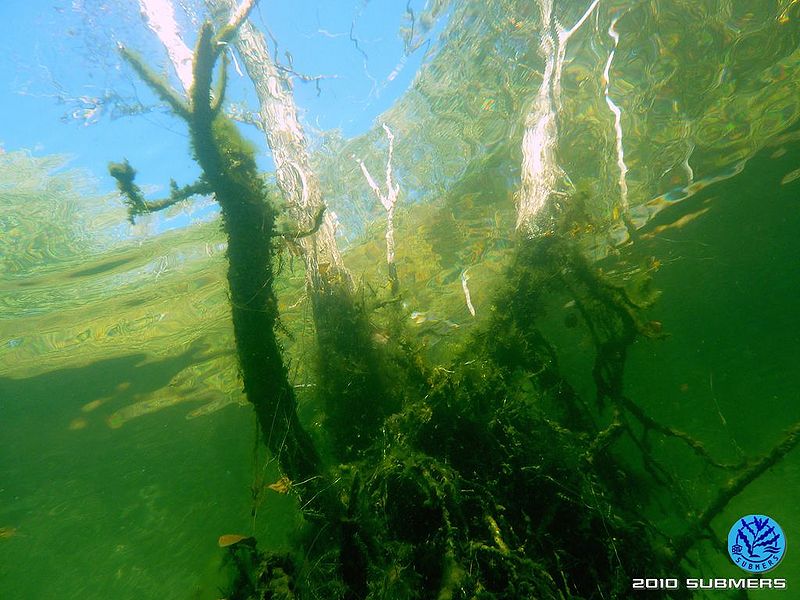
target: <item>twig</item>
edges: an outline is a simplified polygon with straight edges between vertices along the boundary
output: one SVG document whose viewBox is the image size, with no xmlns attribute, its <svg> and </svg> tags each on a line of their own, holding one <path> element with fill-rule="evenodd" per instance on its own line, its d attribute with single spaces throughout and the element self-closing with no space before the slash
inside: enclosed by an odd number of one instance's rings
<svg viewBox="0 0 800 600">
<path fill-rule="evenodd" d="M 462 289 L 464 293 L 466 305 L 471 315 L 474 317 L 476 316 L 476 312 L 471 300 L 471 296 L 470 291 L 468 285 L 468 281 L 469 279 L 466 268 L 461 274 L 461 279 Z"/>
<path fill-rule="evenodd" d="M 800 443 L 800 421 L 791 427 L 782 441 L 773 447 L 767 454 L 748 466 L 735 477 L 730 479 L 698 517 L 690 528 L 673 545 L 676 562 L 680 562 L 694 543 L 699 532 L 709 527 L 712 520 L 727 506 L 729 502 L 743 491 L 752 482 L 777 463 Z"/>
<path fill-rule="evenodd" d="M 289 240 L 296 240 L 310 236 L 316 233 L 320 228 L 324 222 L 324 217 L 327 206 L 322 205 L 315 216 L 314 222 L 309 230 L 302 231 L 298 230 L 294 231 L 287 231 L 275 233 L 278 235 Z"/>
<path fill-rule="evenodd" d="M 170 105 L 174 112 L 185 120 L 188 120 L 191 112 L 184 99 L 169 85 L 167 81 L 158 75 L 147 66 L 139 56 L 139 55 L 120 44 L 118 48 L 122 56 L 133 68 L 142 79 L 149 84 L 162 100 L 166 102 Z"/>
<path fill-rule="evenodd" d="M 599 452 L 603 450 L 613 443 L 626 429 L 624 424 L 621 419 L 621 412 L 618 406 L 615 406 L 612 420 L 608 427 L 598 433 L 585 454 L 587 462 L 592 463 Z"/>
<path fill-rule="evenodd" d="M 702 443 L 688 434 L 684 432 L 665 425 L 648 416 L 639 406 L 629 399 L 623 396 L 612 398 L 616 403 L 637 419 L 647 429 L 651 429 L 657 431 L 663 435 L 681 440 L 693 451 L 699 456 L 707 461 L 711 465 L 723 469 L 733 469 L 742 468 L 741 464 L 735 465 L 731 464 L 721 463 L 711 456 Z"/>
<path fill-rule="evenodd" d="M 320 81 L 327 79 L 339 79 L 339 75 L 317 75 L 315 76 L 303 74 L 298 72 L 292 68 L 281 65 L 276 63 L 275 68 L 286 76 L 294 77 L 305 83 L 314 82 L 318 97 L 321 93 Z"/>
<path fill-rule="evenodd" d="M 132 224 L 136 216 L 159 211 L 191 197 L 191 196 L 209 194 L 213 192 L 211 186 L 202 179 L 194 183 L 179 188 L 174 181 L 170 181 L 170 194 L 168 198 L 152 201 L 146 200 L 138 185 L 134 181 L 136 173 L 126 159 L 121 163 L 110 162 L 108 166 L 109 172 L 116 180 L 119 191 L 124 195 L 129 211 L 129 219 Z"/>
</svg>

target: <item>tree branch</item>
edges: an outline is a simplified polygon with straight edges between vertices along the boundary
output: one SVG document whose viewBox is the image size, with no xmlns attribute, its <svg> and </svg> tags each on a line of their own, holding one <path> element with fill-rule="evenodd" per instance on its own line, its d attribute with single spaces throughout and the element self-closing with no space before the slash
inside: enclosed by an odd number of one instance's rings
<svg viewBox="0 0 800 600">
<path fill-rule="evenodd" d="M 147 66 L 137 54 L 120 44 L 119 49 L 122 56 L 133 68 L 137 73 L 157 94 L 162 100 L 168 103 L 176 114 L 188 122 L 190 115 L 190 110 L 186 103 L 176 91 L 171 88 L 166 80 L 157 74 Z"/>
<path fill-rule="evenodd" d="M 130 222 L 134 224 L 135 216 L 159 211 L 196 195 L 209 194 L 213 192 L 211 186 L 202 179 L 194 183 L 179 188 L 175 182 L 171 180 L 169 197 L 153 201 L 146 200 L 138 185 L 134 181 L 136 172 L 125 158 L 122 163 L 109 162 L 108 169 L 110 174 L 117 182 L 117 187 L 125 198 L 125 202 L 128 208 Z"/>
<path fill-rule="evenodd" d="M 148 27 L 155 33 L 164 46 L 180 81 L 185 91 L 191 89 L 193 80 L 192 67 L 192 52 L 184 42 L 180 35 L 173 8 L 172 3 L 167 0 L 139 0 L 140 7 Z"/>
<path fill-rule="evenodd" d="M 394 227 L 394 211 L 400 189 L 399 184 L 394 184 L 392 180 L 392 164 L 394 135 L 384 122 L 383 128 L 386 133 L 389 144 L 385 176 L 385 183 L 387 190 L 385 195 L 381 190 L 370 174 L 363 160 L 356 159 L 369 186 L 385 209 L 387 214 L 386 238 L 387 258 L 393 290 L 396 292 L 399 286 L 394 258 L 395 254 Z"/>
<path fill-rule="evenodd" d="M 222 27 L 215 38 L 216 45 L 223 44 L 230 41 L 234 36 L 239 28 L 245 21 L 256 4 L 258 0 L 244 0 L 232 14 L 226 25 Z"/>
<path fill-rule="evenodd" d="M 770 468 L 777 464 L 787 454 L 800 444 L 800 421 L 787 432 L 783 440 L 774 446 L 769 452 L 743 470 L 735 477 L 730 479 L 698 517 L 688 531 L 673 544 L 675 561 L 680 562 L 696 540 L 698 533 L 707 528 L 715 517 L 721 513 L 731 500 L 741 493 L 746 487 Z"/>
<path fill-rule="evenodd" d="M 721 463 L 711 456 L 702 443 L 686 433 L 663 424 L 650 417 L 636 404 L 628 398 L 622 396 L 611 398 L 616 403 L 637 419 L 646 429 L 651 429 L 656 431 L 667 437 L 673 437 L 683 442 L 696 454 L 708 462 L 712 466 L 723 469 L 734 469 L 741 468 L 742 464 L 736 465 Z"/>
<path fill-rule="evenodd" d="M 297 224 L 298 229 L 310 229 L 323 202 L 319 181 L 312 168 L 307 144 L 291 93 L 282 83 L 283 79 L 270 54 L 264 34 L 239 16 L 248 2 L 237 8 L 235 0 L 205 0 L 212 12 L 225 16 L 226 22 L 239 28 L 232 37 L 245 68 L 254 85 L 259 103 L 260 129 L 265 132 L 274 159 L 277 183 Z M 345 286 L 351 285 L 351 279 L 339 252 L 335 237 L 335 225 L 332 211 L 325 211 L 323 222 L 314 236 L 301 239 L 309 287 L 320 291 L 336 280 L 341 280 Z M 320 270 L 320 265 L 327 265 L 324 275 Z M 226 41 L 221 32 L 220 41 Z"/>
</svg>

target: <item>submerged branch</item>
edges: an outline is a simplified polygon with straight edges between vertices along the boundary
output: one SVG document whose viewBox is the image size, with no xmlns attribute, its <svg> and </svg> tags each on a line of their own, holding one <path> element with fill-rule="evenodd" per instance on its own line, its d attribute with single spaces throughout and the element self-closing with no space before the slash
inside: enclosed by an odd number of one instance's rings
<svg viewBox="0 0 800 600">
<path fill-rule="evenodd" d="M 685 557 L 687 552 L 694 544 L 699 533 L 710 526 L 711 521 L 722 512 L 731 500 L 737 496 L 751 483 L 763 474 L 770 468 L 774 466 L 790 452 L 800 444 L 800 421 L 789 429 L 782 441 L 777 444 L 766 454 L 745 468 L 736 476 L 731 478 L 704 510 L 698 515 L 690 529 L 673 544 L 676 563 L 680 561 Z"/>
<path fill-rule="evenodd" d="M 395 262 L 394 217 L 395 208 L 400 189 L 399 184 L 392 183 L 392 168 L 394 135 L 385 122 L 382 127 L 386 133 L 389 144 L 385 176 L 386 193 L 383 193 L 369 172 L 363 160 L 356 159 L 369 186 L 386 211 L 387 216 L 385 237 L 386 241 L 387 263 L 392 284 L 392 290 L 395 294 L 399 288 L 399 284 Z"/>
<path fill-rule="evenodd" d="M 244 18 L 254 3 L 246 1 L 237 7 L 235 0 L 206 0 L 206 5 L 226 23 L 217 39 L 218 43 L 230 41 L 235 44 L 248 75 L 253 83 L 259 101 L 259 128 L 264 131 L 274 160 L 277 184 L 300 230 L 315 230 L 314 235 L 300 236 L 306 270 L 307 282 L 314 298 L 327 292 L 329 287 L 340 282 L 349 289 L 351 280 L 336 243 L 334 218 L 331 211 L 325 211 L 321 225 L 317 228 L 315 221 L 323 201 L 319 181 L 312 167 L 308 146 L 291 93 L 270 54 L 263 34 Z"/>
<path fill-rule="evenodd" d="M 154 90 L 161 99 L 169 104 L 175 114 L 188 121 L 190 114 L 190 110 L 183 98 L 174 90 L 164 78 L 160 76 L 144 63 L 140 56 L 122 45 L 119 45 L 119 51 L 122 56 L 133 68 L 142 79 L 146 83 Z"/>
<path fill-rule="evenodd" d="M 318 232 L 324 221 L 326 206 L 322 205 L 319 209 L 314 219 L 314 222 L 309 230 L 302 231 L 298 230 L 281 232 L 277 234 L 287 239 L 296 240 L 308 237 Z"/>
<path fill-rule="evenodd" d="M 221 110 L 225 99 L 225 93 L 227 88 L 228 78 L 228 64 L 227 55 L 223 53 L 220 65 L 218 81 L 213 97 L 211 108 L 212 113 L 215 114 Z"/>
<path fill-rule="evenodd" d="M 290 480 L 308 482 L 295 488 L 302 501 L 316 511 L 334 520 L 340 509 L 338 500 L 322 470 L 321 460 L 313 441 L 299 421 L 295 394 L 275 331 L 278 314 L 278 305 L 273 286 L 275 275 L 273 267 L 275 228 L 275 211 L 257 169 L 253 147 L 246 142 L 232 122 L 214 108 L 211 91 L 214 68 L 222 47 L 209 22 L 201 27 L 194 53 L 193 80 L 189 102 L 185 103 L 138 58 L 128 59 L 149 86 L 170 101 L 173 107 L 187 122 L 194 156 L 203 173 L 202 181 L 180 189 L 173 183 L 170 200 L 149 204 L 134 181 L 135 171 L 127 162 L 110 165 L 111 170 L 134 213 L 159 209 L 195 193 L 212 192 L 221 209 L 223 225 L 227 236 L 228 284 L 235 340 L 244 390 L 255 411 L 266 446 L 277 459 L 284 473 Z M 221 99 L 222 91 L 218 89 L 216 97 Z"/>
<path fill-rule="evenodd" d="M 129 210 L 129 219 L 132 224 L 137 216 L 157 212 L 196 195 L 206 195 L 213 192 L 211 186 L 203 179 L 179 188 L 174 181 L 170 181 L 170 195 L 166 198 L 158 200 L 146 200 L 138 185 L 134 182 L 136 172 L 126 159 L 121 163 L 110 162 L 108 166 L 109 173 L 117 182 L 117 187 L 124 197 Z"/>
<path fill-rule="evenodd" d="M 628 435 L 641 452 L 646 468 L 655 482 L 677 492 L 677 482 L 669 471 L 655 461 L 647 440 L 648 433 L 653 431 L 666 438 L 673 438 L 682 442 L 706 463 L 714 467 L 737 472 L 717 493 L 713 500 L 695 519 L 687 531 L 672 544 L 674 563 L 681 563 L 690 548 L 703 538 L 702 533 L 709 529 L 711 521 L 724 510 L 731 500 L 743 492 L 746 487 L 800 444 L 800 423 L 795 424 L 781 441 L 766 454 L 752 461 L 735 464 L 722 463 L 713 457 L 701 442 L 685 432 L 655 420 L 623 393 L 623 374 L 627 349 L 639 335 L 650 337 L 664 337 L 654 322 L 646 322 L 641 313 L 642 303 L 634 302 L 624 290 L 607 282 L 601 274 L 591 269 L 579 253 L 572 251 L 569 246 L 555 245 L 557 252 L 555 264 L 560 278 L 572 295 L 585 320 L 594 342 L 597 354 L 593 371 L 599 399 L 609 399 L 614 411 L 611 423 L 597 434 L 584 456 L 591 464 L 599 453 L 623 433 Z M 629 414 L 644 428 L 640 438 L 624 421 Z"/>
<path fill-rule="evenodd" d="M 738 465 L 719 462 L 708 452 L 703 444 L 687 433 L 663 424 L 657 421 L 648 415 L 636 404 L 627 397 L 622 396 L 613 400 L 634 417 L 647 429 L 651 429 L 656 431 L 667 437 L 671 437 L 679 440 L 683 442 L 696 454 L 702 458 L 710 465 L 721 469 L 725 469 L 729 470 L 741 468 L 741 464 Z"/>
</svg>

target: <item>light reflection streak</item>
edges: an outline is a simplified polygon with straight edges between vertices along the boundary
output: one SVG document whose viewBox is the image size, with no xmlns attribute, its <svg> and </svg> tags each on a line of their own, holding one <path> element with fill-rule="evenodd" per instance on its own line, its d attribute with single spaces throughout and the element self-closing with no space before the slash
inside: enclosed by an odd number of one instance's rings
<svg viewBox="0 0 800 600">
<path fill-rule="evenodd" d="M 526 120 L 522 149 L 523 155 L 521 185 L 518 196 L 517 217 L 517 229 L 527 229 L 529 233 L 534 233 L 534 219 L 554 191 L 563 173 L 556 160 L 555 155 L 558 133 L 557 119 L 561 104 L 561 82 L 567 43 L 571 37 L 585 22 L 599 4 L 599 0 L 594 0 L 573 27 L 566 29 L 559 25 L 553 15 L 553 0 L 540 0 L 539 5 L 542 31 L 539 52 L 546 62 L 541 83 Z"/>
<path fill-rule="evenodd" d="M 606 63 L 603 73 L 604 95 L 606 103 L 611 111 L 614 115 L 614 124 L 616 148 L 617 165 L 619 169 L 618 185 L 620 190 L 620 212 L 624 214 L 628 212 L 628 195 L 627 176 L 628 168 L 624 159 L 623 131 L 621 121 L 621 108 L 610 98 L 610 72 L 612 64 L 619 42 L 619 34 L 616 30 L 615 27 L 620 17 L 618 16 L 613 18 L 608 29 L 608 33 L 613 41 L 613 46 Z"/>
</svg>

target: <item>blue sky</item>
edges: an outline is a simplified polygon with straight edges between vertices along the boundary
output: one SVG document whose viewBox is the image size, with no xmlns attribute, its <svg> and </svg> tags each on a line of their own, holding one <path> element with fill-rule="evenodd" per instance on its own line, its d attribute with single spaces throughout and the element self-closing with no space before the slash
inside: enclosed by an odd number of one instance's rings
<svg viewBox="0 0 800 600">
<path fill-rule="evenodd" d="M 8 24 L 0 41 L 0 110 L 3 115 L 0 142 L 6 151 L 28 149 L 35 155 L 67 154 L 73 157 L 70 165 L 88 170 L 97 179 L 99 191 L 113 191 L 114 183 L 106 173 L 107 162 L 127 157 L 139 172 L 140 185 L 164 187 L 172 176 L 182 185 L 194 178 L 198 172 L 189 155 L 185 124 L 162 111 L 111 119 L 109 107 L 96 111 L 92 100 L 113 91 L 129 98 L 134 94 L 147 106 L 157 102 L 112 50 L 117 40 L 142 51 L 149 60 L 161 65 L 166 63 L 154 37 L 143 25 L 136 0 L 33 0 L 28 2 L 8 1 L 0 5 L 0 21 Z M 312 83 L 295 82 L 295 96 L 304 124 L 319 129 L 341 128 L 347 138 L 367 131 L 380 113 L 391 105 L 408 87 L 423 57 L 423 49 L 406 58 L 399 29 L 405 23 L 406 1 L 373 0 L 334 1 L 302 0 L 291 2 L 262 1 L 251 18 L 259 26 L 266 24 L 278 42 L 279 57 L 286 62 L 290 53 L 295 70 L 303 74 L 336 76 L 320 81 L 321 94 Z M 247 81 L 232 73 L 233 84 L 229 99 L 247 99 L 253 109 L 256 105 Z M 263 147 L 263 137 L 254 129 L 245 133 Z M 422 11 L 424 1 L 410 2 L 415 13 Z M 265 151 L 261 166 L 267 170 L 272 166 Z M 359 47 L 350 38 L 351 25 Z"/>
</svg>

